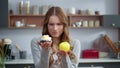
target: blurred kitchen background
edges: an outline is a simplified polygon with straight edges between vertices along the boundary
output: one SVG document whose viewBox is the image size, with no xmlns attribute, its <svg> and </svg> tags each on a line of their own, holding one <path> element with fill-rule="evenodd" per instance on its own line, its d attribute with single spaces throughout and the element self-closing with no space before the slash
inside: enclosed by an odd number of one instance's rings
<svg viewBox="0 0 120 68">
<path fill-rule="evenodd" d="M 118 0 L 91 0 L 93 1 L 89 0 L 29 0 L 30 2 L 30 6 L 37 5 L 38 5 L 40 9 L 39 8 L 40 13 L 39 11 L 40 15 L 42 13 L 42 9 L 41 6 L 46 5 L 53 5 L 62 7 L 67 13 L 67 9 L 73 7 L 77 10 L 80 9 L 80 10 L 84 10 L 88 9 L 92 12 L 90 13 L 94 13 L 95 10 L 98 10 L 99 11 L 101 15 L 114 15 L 118 14 Z M 36 37 L 40 37 L 41 35 L 41 28 L 21 28 L 11 29 L 7 27 L 0 27 L 0 39 L 3 38 L 8 38 L 12 40 L 12 45 L 18 44 L 21 48 L 22 49 L 27 51 L 28 56 L 31 56 L 31 50 L 30 45 L 32 38 Z M 118 29 L 112 28 L 70 28 L 70 37 L 72 37 L 80 40 L 81 44 L 82 50 L 86 49 L 91 48 L 92 44 L 93 46 L 93 41 L 94 41 L 98 38 L 103 34 L 107 34 L 112 40 L 112 41 L 117 42 L 118 40 Z M 8 0 L 8 12 L 9 14 L 9 10 L 12 9 L 14 13 L 14 14 L 18 14 L 18 7 L 19 7 L 18 5 L 20 1 L 21 0 Z M 28 0 L 24 0 L 22 1 L 26 1 Z M 7 22 L 6 24 L 8 24 Z"/>
</svg>

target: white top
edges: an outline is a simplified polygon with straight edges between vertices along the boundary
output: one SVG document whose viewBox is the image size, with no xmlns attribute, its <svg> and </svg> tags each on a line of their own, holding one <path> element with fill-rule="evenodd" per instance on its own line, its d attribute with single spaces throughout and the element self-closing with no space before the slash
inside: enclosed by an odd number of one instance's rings
<svg viewBox="0 0 120 68">
<path fill-rule="evenodd" d="M 52 51 L 48 51 L 44 49 L 42 49 L 42 47 L 38 45 L 38 40 L 39 42 L 40 38 L 34 38 L 33 40 L 32 38 L 31 45 L 31 49 L 34 61 L 35 67 L 38 68 L 42 67 L 43 68 L 49 68 L 49 62 L 50 52 Z M 67 54 L 66 58 L 62 58 L 62 64 L 61 62 L 62 68 L 77 68 L 77 67 L 79 63 L 79 62 L 76 63 L 70 59 L 70 58 Z M 79 40 L 73 39 L 70 40 L 71 45 L 73 45 L 73 52 L 76 56 L 78 61 L 79 61 L 81 48 L 80 45 L 81 47 Z"/>
</svg>

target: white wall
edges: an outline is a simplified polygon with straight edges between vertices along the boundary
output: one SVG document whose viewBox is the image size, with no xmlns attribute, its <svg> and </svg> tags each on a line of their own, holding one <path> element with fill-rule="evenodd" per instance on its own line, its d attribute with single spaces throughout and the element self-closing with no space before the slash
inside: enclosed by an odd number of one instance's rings
<svg viewBox="0 0 120 68">
<path fill-rule="evenodd" d="M 77 11 L 79 9 L 84 10 L 88 9 L 92 12 L 90 13 L 94 13 L 95 9 L 96 10 L 100 11 L 101 14 L 118 14 L 118 5 L 117 7 L 118 3 L 118 0 L 91 0 L 93 1 L 89 0 L 46 0 L 48 1 L 44 0 L 29 0 L 30 2 L 31 7 L 34 5 L 38 5 L 40 8 L 40 13 L 42 9 L 41 6 L 44 5 L 52 5 L 59 6 L 63 8 L 67 11 L 67 9 L 71 7 L 75 7 Z M 18 13 L 18 6 L 20 5 L 18 5 L 20 1 L 21 0 L 8 0 L 9 2 L 8 1 L 9 7 L 9 9 L 13 9 L 16 14 Z M 24 2 L 28 0 L 23 0 Z M 25 7 L 25 4 L 24 5 Z"/>
<path fill-rule="evenodd" d="M 113 41 L 118 41 L 118 31 L 117 29 L 107 28 L 96 28 L 98 29 L 92 28 L 91 29 L 85 28 L 72 28 L 74 29 L 70 29 L 70 37 L 80 40 L 81 44 L 82 50 L 85 49 L 91 48 L 93 41 L 101 36 L 101 34 L 107 34 L 112 40 Z M 30 28 L 32 29 L 0 29 L 0 39 L 3 38 L 9 38 L 14 42 L 11 44 L 15 45 L 16 44 L 20 45 L 20 46 L 23 50 L 27 50 L 28 54 L 31 55 L 30 45 L 32 38 L 36 37 L 40 37 L 41 35 L 41 29 L 34 29 Z"/>
</svg>

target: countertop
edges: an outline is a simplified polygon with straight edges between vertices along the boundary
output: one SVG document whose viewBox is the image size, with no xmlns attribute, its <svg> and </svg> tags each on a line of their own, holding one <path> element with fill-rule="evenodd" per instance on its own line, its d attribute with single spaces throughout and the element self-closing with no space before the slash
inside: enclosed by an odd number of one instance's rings
<svg viewBox="0 0 120 68">
<path fill-rule="evenodd" d="M 116 62 L 120 62 L 120 59 L 112 59 L 106 58 L 103 58 L 99 59 L 81 59 L 80 58 L 79 63 L 100 63 L 105 62 L 103 63 Z M 33 59 L 14 59 L 16 60 L 5 61 L 5 64 L 33 64 L 33 62 L 34 64 Z"/>
<path fill-rule="evenodd" d="M 5 64 L 33 64 L 33 62 L 34 64 L 33 59 L 17 59 L 13 60 L 5 61 Z"/>
<path fill-rule="evenodd" d="M 98 59 L 81 59 L 80 58 L 79 63 L 102 63 L 103 61 L 103 63 L 116 62 L 120 62 L 120 59 L 115 59 L 105 58 L 102 58 Z"/>
</svg>

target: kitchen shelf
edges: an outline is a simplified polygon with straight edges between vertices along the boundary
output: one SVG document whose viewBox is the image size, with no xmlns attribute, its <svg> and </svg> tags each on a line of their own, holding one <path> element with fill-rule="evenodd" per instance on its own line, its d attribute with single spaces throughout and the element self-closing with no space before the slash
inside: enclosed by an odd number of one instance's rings
<svg viewBox="0 0 120 68">
<path fill-rule="evenodd" d="M 9 15 L 9 20 L 8 27 L 11 28 L 32 28 L 34 27 L 29 27 L 25 25 L 32 25 L 30 24 L 35 25 L 37 26 L 33 28 L 37 28 L 42 27 L 42 26 L 44 22 L 43 21 L 45 16 L 43 15 Z M 102 26 L 102 15 L 67 15 L 68 17 L 68 22 L 70 27 L 73 27 L 71 25 L 81 20 L 82 20 L 85 21 L 83 20 L 90 21 L 88 20 L 96 21 L 96 20 L 100 21 L 100 26 Z M 15 26 L 17 25 L 15 25 L 17 21 L 21 21 L 24 20 L 24 22 L 25 26 L 17 27 Z M 85 28 L 90 28 L 88 27 L 87 27 Z"/>
<path fill-rule="evenodd" d="M 70 25 L 72 28 L 73 24 L 77 23 L 75 22 L 80 22 L 81 21 L 83 25 L 84 21 L 88 21 L 87 22 L 89 26 L 89 21 L 93 21 L 95 25 L 95 21 L 99 21 L 100 22 L 99 27 L 101 27 L 103 22 L 103 16 L 101 15 L 68 15 Z M 88 26 L 87 25 L 87 27 L 88 27 Z"/>
<path fill-rule="evenodd" d="M 37 28 L 42 26 L 44 18 L 44 15 L 9 15 L 9 20 L 8 27 L 10 28 L 33 28 L 33 27 Z M 16 27 L 16 22 L 19 21 L 24 21 L 24 26 Z M 28 27 L 28 25 L 29 25 L 29 26 Z M 30 27 L 30 26 L 31 26 L 32 27 Z"/>
</svg>

